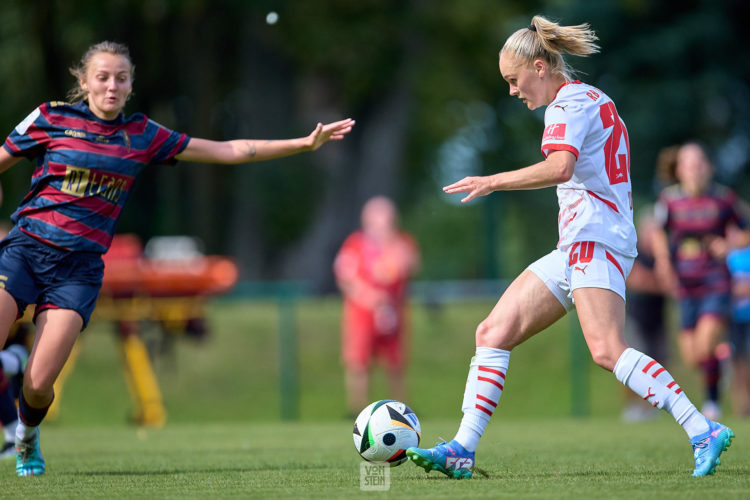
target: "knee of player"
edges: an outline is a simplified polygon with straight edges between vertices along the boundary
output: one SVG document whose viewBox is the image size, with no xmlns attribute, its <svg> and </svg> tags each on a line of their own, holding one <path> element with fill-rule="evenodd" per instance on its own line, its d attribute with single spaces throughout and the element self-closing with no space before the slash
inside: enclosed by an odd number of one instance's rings
<svg viewBox="0 0 750 500">
<path fill-rule="evenodd" d="M 616 353 L 611 349 L 604 345 L 598 345 L 596 346 L 589 346 L 591 355 L 594 362 L 601 367 L 609 371 L 613 371 L 616 364 L 619 358 L 622 353 Z"/>
<path fill-rule="evenodd" d="M 509 329 L 506 322 L 493 321 L 490 317 L 484 320 L 477 326 L 475 335 L 476 345 L 482 347 L 504 348 L 507 349 L 511 346 L 506 345 L 508 337 L 507 333 Z"/>
</svg>

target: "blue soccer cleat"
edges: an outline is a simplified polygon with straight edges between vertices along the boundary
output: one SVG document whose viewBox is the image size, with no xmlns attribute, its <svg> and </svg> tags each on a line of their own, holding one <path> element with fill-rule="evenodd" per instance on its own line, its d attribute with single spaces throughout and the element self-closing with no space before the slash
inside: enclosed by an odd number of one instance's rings
<svg viewBox="0 0 750 500">
<path fill-rule="evenodd" d="M 34 436 L 27 440 L 16 440 L 16 471 L 18 476 L 35 476 L 44 474 L 46 468 L 45 463 L 40 450 L 39 439 L 39 430 L 37 428 Z"/>
<path fill-rule="evenodd" d="M 714 474 L 716 466 L 720 465 L 719 455 L 729 447 L 734 434 L 731 429 L 719 423 L 708 420 L 709 426 L 709 430 L 705 433 L 695 437 L 691 441 L 694 453 L 695 469 L 692 476 L 696 477 Z"/>
<path fill-rule="evenodd" d="M 427 449 L 422 449 L 414 447 L 408 448 L 406 452 L 407 457 L 418 466 L 423 468 L 428 473 L 432 470 L 436 470 L 454 479 L 471 478 L 473 473 L 475 453 L 465 450 L 461 444 L 454 440 L 447 443 L 443 441 L 433 448 Z"/>
</svg>

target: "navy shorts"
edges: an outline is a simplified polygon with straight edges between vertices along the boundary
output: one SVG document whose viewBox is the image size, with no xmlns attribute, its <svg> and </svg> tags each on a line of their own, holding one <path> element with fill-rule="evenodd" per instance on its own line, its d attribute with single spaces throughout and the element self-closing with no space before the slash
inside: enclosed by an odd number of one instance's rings
<svg viewBox="0 0 750 500">
<path fill-rule="evenodd" d="M 701 296 L 692 297 L 690 296 L 680 299 L 680 307 L 681 329 L 691 329 L 695 328 L 699 318 L 704 315 L 712 315 L 728 322 L 731 311 L 731 299 L 729 293 L 712 293 Z"/>
<path fill-rule="evenodd" d="M 15 229 L 0 243 L 0 287 L 8 291 L 17 303 L 19 318 L 29 304 L 36 304 L 35 316 L 44 310 L 52 308 L 73 310 L 81 316 L 85 328 L 94 309 L 101 286 L 104 267 L 101 254 L 93 252 L 80 252 L 57 249 L 36 240 Z"/>
</svg>

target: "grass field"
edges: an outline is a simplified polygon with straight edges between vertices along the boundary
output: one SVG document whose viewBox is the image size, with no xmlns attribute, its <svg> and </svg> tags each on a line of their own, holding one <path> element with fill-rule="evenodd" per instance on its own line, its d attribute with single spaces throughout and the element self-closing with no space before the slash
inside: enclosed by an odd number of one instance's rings
<svg viewBox="0 0 750 500">
<path fill-rule="evenodd" d="M 504 397 L 480 446 L 477 464 L 490 475 L 457 483 L 435 473 L 427 475 L 409 463 L 393 469 L 388 493 L 359 491 L 359 460 L 351 439 L 352 421 L 345 417 L 344 392 L 339 360 L 338 301 L 330 299 L 300 301 L 295 314 L 299 337 L 300 421 L 279 423 L 279 379 L 278 310 L 274 302 L 218 302 L 210 307 L 211 336 L 201 343 L 178 338 L 172 349 L 157 359 L 156 367 L 170 419 L 164 429 L 138 429 L 127 424 L 130 406 L 116 344 L 109 324 L 93 324 L 81 341 L 81 356 L 61 395 L 59 417 L 42 425 L 42 441 L 49 472 L 41 478 L 15 478 L 12 461 L 0 463 L 6 470 L 0 497 L 210 497 L 321 497 L 342 498 L 407 495 L 416 498 L 747 498 L 750 491 L 750 420 L 724 419 L 738 434 L 715 477 L 691 479 L 692 453 L 683 431 L 667 416 L 642 424 L 621 424 L 622 389 L 612 375 L 595 367 L 586 356 L 577 361 L 585 383 L 584 398 L 573 398 L 576 379 L 571 379 L 570 323 L 565 320 L 513 352 Z M 492 305 L 490 301 L 458 303 L 438 310 L 414 305 L 409 403 L 422 420 L 423 445 L 430 445 L 441 436 L 449 439 L 455 434 L 468 361 L 473 351 L 473 329 Z M 674 360 L 669 366 L 688 394 L 701 401 L 697 378 Z M 584 401 L 589 418 L 571 418 L 573 401 Z M 377 377 L 371 400 L 388 397 L 381 377 Z"/>
<path fill-rule="evenodd" d="M 49 473 L 39 478 L 13 478 L 11 462 L 6 462 L 1 496 L 10 498 L 175 497 L 344 498 L 388 496 L 419 498 L 646 498 L 703 499 L 746 498 L 750 489 L 750 453 L 747 446 L 750 427 L 747 422 L 732 422 L 738 435 L 715 476 L 703 478 L 691 478 L 691 453 L 683 432 L 667 419 L 636 425 L 622 425 L 614 419 L 571 420 L 567 419 L 525 421 L 514 420 L 493 422 L 480 447 L 477 462 L 490 476 L 461 481 L 450 480 L 434 472 L 428 475 L 408 462 L 392 470 L 389 492 L 360 492 L 359 460 L 350 438 L 351 422 L 339 422 L 171 425 L 161 430 L 141 431 L 120 425 L 73 429 L 49 425 L 43 437 Z M 423 422 L 426 440 L 434 439 L 439 432 L 449 437 L 456 423 L 428 419 Z"/>
</svg>

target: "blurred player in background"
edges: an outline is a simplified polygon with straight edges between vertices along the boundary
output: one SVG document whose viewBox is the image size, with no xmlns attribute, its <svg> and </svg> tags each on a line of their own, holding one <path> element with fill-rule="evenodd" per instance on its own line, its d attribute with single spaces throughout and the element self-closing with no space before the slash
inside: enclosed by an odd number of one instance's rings
<svg viewBox="0 0 750 500">
<path fill-rule="evenodd" d="M 0 460 L 15 457 L 15 437 L 18 420 L 16 401 L 21 389 L 25 367 L 28 360 L 28 344 L 30 329 L 28 324 L 17 322 L 12 326 L 9 336 L 9 343 L 0 353 L 0 424 L 3 430 L 4 439 L 0 452 Z M 0 240 L 8 234 L 11 227 L 4 223 L 0 223 Z M 2 189 L 0 185 L 0 206 L 2 203 Z"/>
<path fill-rule="evenodd" d="M 0 459 L 16 457 L 15 444 L 15 438 L 18 422 L 18 416 L 16 400 L 19 396 L 23 381 L 23 376 L 29 354 L 26 341 L 29 330 L 29 325 L 16 322 L 10 332 L 12 343 L 0 351 L 0 422 L 3 430 L 4 440 L 0 453 Z"/>
<path fill-rule="evenodd" d="M 11 326 L 29 304 L 35 303 L 36 340 L 29 358 L 19 401 L 19 422 L 15 443 L 17 453 L 16 472 L 20 477 L 45 473 L 45 464 L 40 450 L 38 426 L 44 418 L 54 397 L 53 386 L 80 332 L 87 324 L 101 286 L 103 269 L 102 255 L 110 245 L 120 214 L 138 173 L 144 168 L 157 164 L 171 164 L 179 160 L 209 163 L 236 164 L 282 157 L 306 151 L 314 151 L 329 140 L 341 140 L 351 129 L 355 122 L 349 119 L 325 125 L 319 123 L 309 136 L 286 140 L 237 140 L 220 142 L 190 137 L 165 128 L 139 113 L 126 117 L 121 113 L 133 89 L 134 68 L 126 45 L 104 41 L 91 47 L 71 71 L 77 82 L 69 97 L 73 103 L 47 102 L 34 109 L 8 136 L 0 153 L 0 172 L 7 170 L 25 157 L 36 160 L 30 190 L 12 217 L 15 225 L 0 245 L 0 343 L 4 344 Z"/>
<path fill-rule="evenodd" d="M 727 262 L 732 278 L 732 319 L 729 338 L 732 351 L 732 368 L 733 372 L 732 387 L 732 398 L 734 414 L 743 417 L 750 417 L 750 246 L 746 239 L 746 235 L 740 234 L 736 231 L 730 231 L 729 238 L 735 249 L 730 251 L 727 257 Z"/>
<path fill-rule="evenodd" d="M 653 207 L 645 207 L 639 211 L 637 219 L 637 248 L 638 254 L 635 259 L 631 271 L 626 280 L 627 297 L 626 310 L 625 337 L 628 345 L 664 363 L 668 360 L 668 340 L 665 307 L 667 295 L 667 291 L 654 269 L 653 239 L 660 227 L 653 214 Z M 632 422 L 655 418 L 658 414 L 651 405 L 632 391 L 626 390 L 626 404 L 622 416 L 625 421 Z"/>
<path fill-rule="evenodd" d="M 398 229 L 397 209 L 390 199 L 379 195 L 367 201 L 361 212 L 361 229 L 351 234 L 344 242 L 335 259 L 334 268 L 337 283 L 344 299 L 342 315 L 342 355 L 345 371 L 348 412 L 355 416 L 369 403 L 370 367 L 373 358 L 379 356 L 385 364 L 390 393 L 388 397 L 402 401 L 406 400 L 404 373 L 407 354 L 406 323 L 406 303 L 409 279 L 417 270 L 419 263 L 418 248 L 412 237 Z"/>
<path fill-rule="evenodd" d="M 715 351 L 726 330 L 730 317 L 730 275 L 725 261 L 729 248 L 726 237 L 729 228 L 746 226 L 738 210 L 738 199 L 732 191 L 712 181 L 712 167 L 704 148 L 696 143 L 686 143 L 678 149 L 676 172 L 678 183 L 663 190 L 657 205 L 657 217 L 662 228 L 654 239 L 655 269 L 679 300 L 681 330 L 678 339 L 682 358 L 689 366 L 698 367 L 702 370 L 706 393 L 702 411 L 710 418 L 718 418 L 721 414 L 719 387 L 720 367 Z"/>
<path fill-rule="evenodd" d="M 667 371 L 652 358 L 626 345 L 624 334 L 625 312 L 625 281 L 636 255 L 636 232 L 633 224 L 628 133 L 611 99 L 599 89 L 574 80 L 562 53 L 583 56 L 597 52 L 596 36 L 587 24 L 565 27 L 536 15 L 529 25 L 509 36 L 500 53 L 500 73 L 510 86 L 510 94 L 520 99 L 532 110 L 546 105 L 545 124 L 541 145 L 545 160 L 524 168 L 481 177 L 468 177 L 443 188 L 448 193 L 468 193 L 463 202 L 501 190 L 534 189 L 557 185 L 559 240 L 556 249 L 529 266 L 506 290 L 492 311 L 476 330 L 476 354 L 471 360 L 462 407 L 464 416 L 454 440 L 429 449 L 409 448 L 407 456 L 426 471 L 437 470 L 453 478 L 472 477 L 477 444 L 498 404 L 505 384 L 511 350 L 560 319 L 575 305 L 584 336 L 594 361 L 648 402 L 669 412 L 688 434 L 694 451 L 695 477 L 713 473 L 721 452 L 728 446 L 734 433 L 728 428 L 705 418 L 692 404 Z"/>
</svg>

